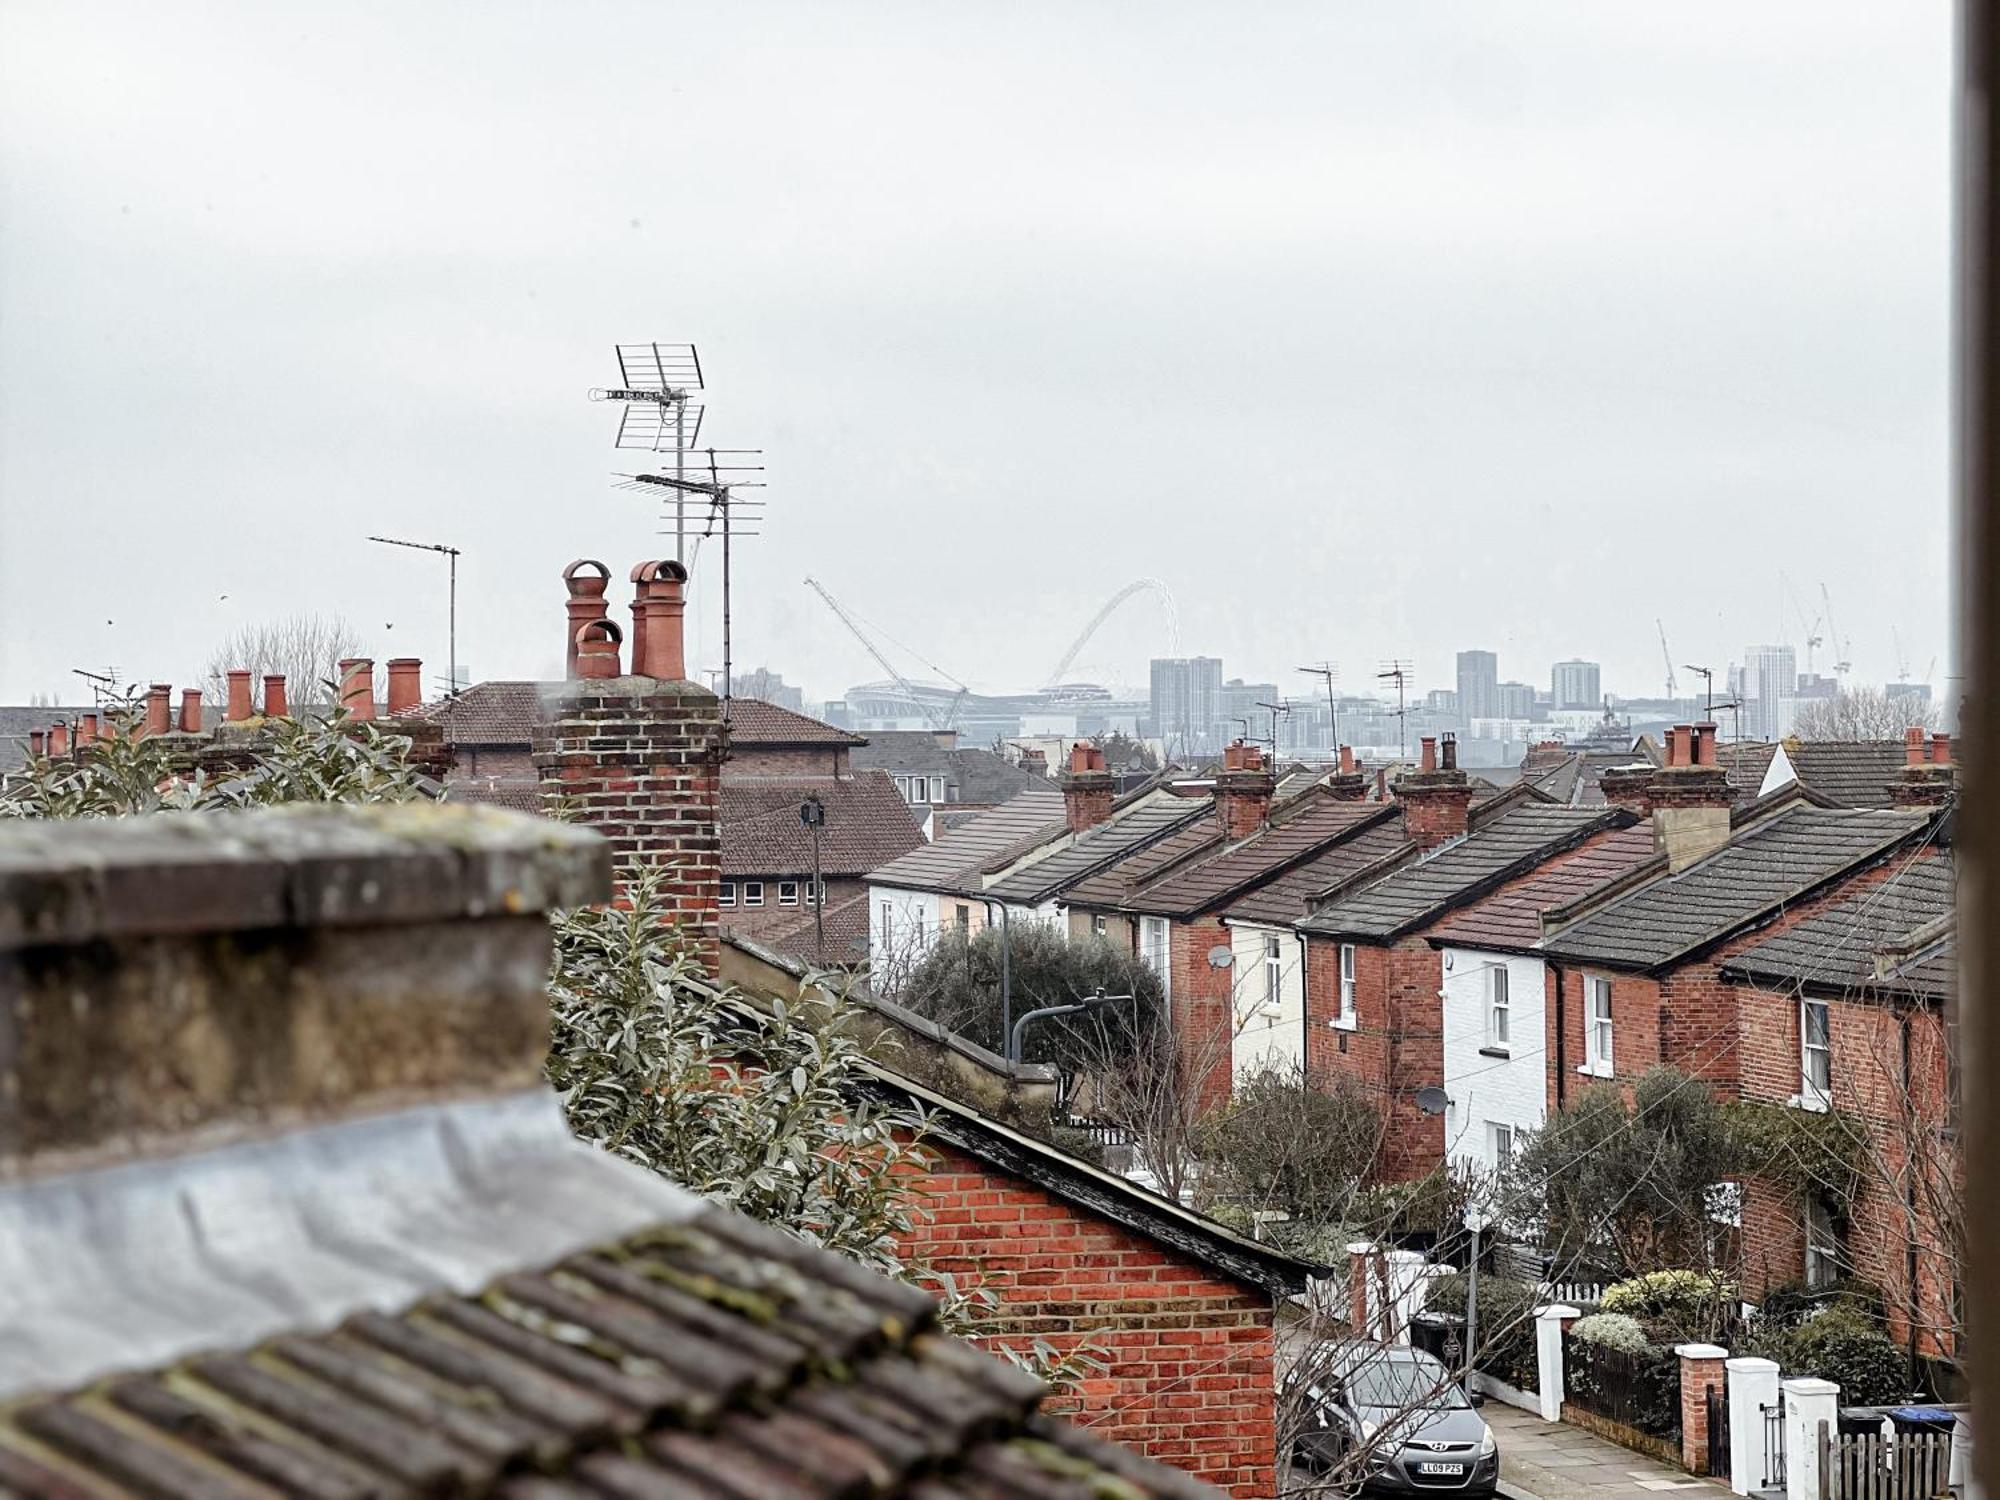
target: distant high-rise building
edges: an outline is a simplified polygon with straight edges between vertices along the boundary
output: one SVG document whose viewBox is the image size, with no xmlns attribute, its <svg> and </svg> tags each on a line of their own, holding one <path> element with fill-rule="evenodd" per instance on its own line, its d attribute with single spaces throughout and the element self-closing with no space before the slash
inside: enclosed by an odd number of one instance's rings
<svg viewBox="0 0 2000 1500">
<path fill-rule="evenodd" d="M 1494 716 L 1502 719 L 1527 721 L 1537 718 L 1537 696 L 1535 688 L 1530 684 L 1515 682 L 1503 682 L 1496 685 L 1497 712 Z"/>
<path fill-rule="evenodd" d="M 1794 647 L 1787 645 L 1766 645 L 1747 648 L 1737 683 L 1743 736 L 1763 740 L 1779 738 L 1790 730 L 1795 711 L 1798 677 Z"/>
<path fill-rule="evenodd" d="M 1222 662 L 1217 657 L 1154 658 L 1150 665 L 1150 709 L 1153 734 L 1165 742 L 1170 754 L 1199 754 L 1214 748 L 1216 727 L 1221 717 Z"/>
<path fill-rule="evenodd" d="M 1240 736 L 1253 740 L 1267 740 L 1272 734 L 1273 715 L 1269 709 L 1258 705 L 1280 702 L 1279 688 L 1275 683 L 1247 683 L 1240 679 L 1229 679 L 1219 689 L 1216 736 L 1223 745 Z"/>
<path fill-rule="evenodd" d="M 1601 674 L 1599 663 L 1580 659 L 1558 661 L 1552 667 L 1551 682 L 1553 706 L 1557 709 L 1589 709 L 1601 706 Z"/>
<path fill-rule="evenodd" d="M 1491 651 L 1469 650 L 1458 652 L 1456 658 L 1457 706 L 1460 716 L 1466 720 L 1499 717 L 1497 655 Z"/>
<path fill-rule="evenodd" d="M 1448 717 L 1456 716 L 1458 709 L 1458 693 L 1452 689 L 1431 689 L 1426 692 L 1423 701 L 1423 707 L 1429 712 Z"/>
</svg>

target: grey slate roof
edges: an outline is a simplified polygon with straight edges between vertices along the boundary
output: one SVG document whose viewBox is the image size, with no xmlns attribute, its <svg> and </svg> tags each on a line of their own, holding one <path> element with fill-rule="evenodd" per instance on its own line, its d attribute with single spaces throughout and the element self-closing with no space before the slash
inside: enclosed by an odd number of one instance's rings
<svg viewBox="0 0 2000 1500">
<path fill-rule="evenodd" d="M 34 730 L 45 730 L 58 721 L 73 722 L 80 714 L 96 711 L 89 705 L 28 707 L 0 705 L 0 772 L 15 770 L 27 762 L 28 736 Z"/>
<path fill-rule="evenodd" d="M 1700 861 L 1607 904 L 1544 940 L 1542 950 L 1560 959 L 1642 970 L 1662 967 L 1744 927 L 1781 911 L 1788 903 L 1919 834 L 1929 819 L 1918 812 L 1829 809 L 1804 804 L 1744 827 L 1724 847 Z"/>
<path fill-rule="evenodd" d="M 1810 790 L 1844 807 L 1879 808 L 1892 806 L 1889 791 L 1905 762 L 1905 749 L 1901 740 L 1845 742 L 1786 740 L 1783 749 L 1798 779 Z"/>
<path fill-rule="evenodd" d="M 1053 837 L 1064 828 L 1064 805 L 1061 793 L 1045 784 L 984 812 L 939 838 L 868 872 L 869 883 L 906 889 L 974 893 L 981 889 L 980 870 L 990 859 L 1016 846 L 1025 838 L 1041 831 Z"/>
<path fill-rule="evenodd" d="M 1432 852 L 1428 857 L 1334 902 L 1296 924 L 1301 930 L 1318 935 L 1388 940 L 1421 926 L 1457 905 L 1482 896 L 1504 880 L 1534 867 L 1552 854 L 1576 845 L 1595 831 L 1630 815 L 1537 803 L 1524 803 L 1463 839 Z"/>
<path fill-rule="evenodd" d="M 1185 799 L 1169 794 L 1160 794 L 1138 802 L 1106 822 L 1093 827 L 1069 845 L 1016 870 L 987 889 L 988 896 L 1015 905 L 1036 906 L 1108 864 L 1200 820 L 1213 819 L 1209 799 Z"/>
<path fill-rule="evenodd" d="M 1722 966 L 1725 976 L 1842 993 L 1871 988 L 1945 998 L 1956 988 L 1956 952 L 1953 922 L 1956 871 L 1949 852 L 1932 850 L 1896 863 L 1885 880 L 1834 904 L 1733 957 Z M 1886 960 L 1878 972 L 1878 953 Z"/>
</svg>

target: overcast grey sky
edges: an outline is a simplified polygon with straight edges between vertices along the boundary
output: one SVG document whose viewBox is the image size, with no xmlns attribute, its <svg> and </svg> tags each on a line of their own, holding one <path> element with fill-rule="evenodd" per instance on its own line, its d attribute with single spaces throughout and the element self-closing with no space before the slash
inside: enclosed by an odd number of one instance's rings
<svg viewBox="0 0 2000 1500">
<path fill-rule="evenodd" d="M 903 4 L 0 3 L 0 702 L 71 688 L 73 665 L 186 683 L 229 628 L 296 609 L 346 613 L 378 654 L 445 659 L 443 566 L 363 542 L 373 531 L 461 545 L 460 655 L 480 678 L 560 673 L 562 564 L 582 553 L 625 567 L 658 549 L 651 506 L 608 488 L 615 412 L 582 397 L 611 378 L 614 340 L 696 340 L 710 375 L 709 439 L 768 450 L 770 525 L 739 552 L 736 652 L 826 696 L 880 673 L 800 582 L 809 571 L 862 614 L 978 688 L 1034 686 L 1106 595 L 1142 574 L 1171 584 L 1185 644 L 1255 678 L 1331 655 L 1358 687 L 1385 656 L 1413 656 L 1421 686 L 1448 682 L 1456 648 L 1497 648 L 1503 675 L 1545 683 L 1552 658 L 1598 656 L 1615 691 L 1658 691 L 1660 616 L 1680 661 L 1721 661 L 1798 624 L 1779 600 L 1781 567 L 1815 603 L 1825 579 L 1861 677 L 1891 676 L 1895 624 L 1918 673 L 1947 647 L 1946 480 L 1950 11 L 1946 0 L 1721 3 Z M 1162 641 L 1159 611 L 1140 598 L 1107 625 L 1075 671 L 1135 682 Z M 719 661 L 713 567 L 698 570 L 697 660 Z"/>
</svg>

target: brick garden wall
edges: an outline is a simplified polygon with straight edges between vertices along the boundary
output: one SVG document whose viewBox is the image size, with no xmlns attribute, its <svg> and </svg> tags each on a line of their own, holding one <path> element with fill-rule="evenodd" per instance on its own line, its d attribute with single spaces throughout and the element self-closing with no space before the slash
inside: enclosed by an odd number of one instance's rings
<svg viewBox="0 0 2000 1500">
<path fill-rule="evenodd" d="M 1108 1367 L 1070 1398 L 1052 1406 L 1097 1435 L 1199 1477 L 1244 1500 L 1273 1495 L 1275 1472 L 1274 1318 L 1271 1294 L 1228 1279 L 1172 1249 L 947 1147 L 925 1182 L 928 1202 L 899 1249 L 963 1280 L 982 1279 L 997 1292 L 1001 1307 L 980 1341 L 1026 1348 L 1039 1338 L 1064 1351 L 1091 1341 L 1109 1354 Z"/>
</svg>

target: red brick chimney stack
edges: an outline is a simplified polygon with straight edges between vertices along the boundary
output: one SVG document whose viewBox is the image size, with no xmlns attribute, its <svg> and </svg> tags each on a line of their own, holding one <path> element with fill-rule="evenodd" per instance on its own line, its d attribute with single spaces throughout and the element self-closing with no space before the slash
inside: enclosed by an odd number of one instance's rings
<svg viewBox="0 0 2000 1500">
<path fill-rule="evenodd" d="M 179 732 L 186 734 L 200 734 L 203 729 L 202 695 L 198 688 L 187 688 L 183 690 L 178 725 Z"/>
<path fill-rule="evenodd" d="M 1337 770 L 1327 775 L 1323 782 L 1329 793 L 1339 801 L 1358 801 L 1365 798 L 1367 790 L 1366 778 L 1357 763 L 1351 746 L 1342 744 L 1338 748 Z"/>
<path fill-rule="evenodd" d="M 684 626 L 686 569 L 678 562 L 669 560 L 639 564 L 632 572 L 637 590 L 633 608 L 642 628 L 634 642 L 632 673 L 667 681 L 687 681 L 684 645 Z"/>
<path fill-rule="evenodd" d="M 1079 740 L 1071 748 L 1067 769 L 1062 781 L 1067 826 L 1073 834 L 1080 834 L 1110 819 L 1115 793 L 1114 781 L 1100 747 Z"/>
<path fill-rule="evenodd" d="M 387 665 L 387 713 L 390 718 L 400 718 L 417 710 L 422 704 L 421 658 L 392 658 Z"/>
<path fill-rule="evenodd" d="M 600 561 L 592 559 L 576 559 L 565 568 L 562 575 L 568 591 L 565 676 L 578 678 L 578 631 L 605 615 L 610 570 Z M 582 570 L 595 570 L 594 577 Z"/>
<path fill-rule="evenodd" d="M 286 677 L 282 674 L 267 674 L 263 677 L 264 699 L 263 713 L 265 717 L 274 718 L 287 717 L 289 713 Z M 247 704 L 247 680 L 245 691 Z"/>
<path fill-rule="evenodd" d="M 1401 807 L 1406 835 L 1422 849 L 1431 849 L 1464 835 L 1469 827 L 1469 807 L 1472 793 L 1468 776 L 1457 767 L 1455 735 L 1445 735 L 1441 747 L 1438 738 L 1428 735 L 1421 738 L 1419 769 L 1399 775 L 1394 784 L 1394 796 Z"/>
<path fill-rule="evenodd" d="M 231 669 L 226 673 L 227 683 L 226 720 L 234 724 L 249 720 L 254 714 L 251 692 L 252 673 L 246 669 Z"/>
<path fill-rule="evenodd" d="M 172 727 L 171 700 L 172 689 L 170 684 L 156 683 L 150 686 L 145 699 L 144 722 L 144 732 L 148 737 L 167 734 Z"/>
<path fill-rule="evenodd" d="M 375 716 L 375 703 L 372 658 L 343 659 L 339 664 L 340 703 L 356 721 L 372 721 Z"/>
<path fill-rule="evenodd" d="M 1716 739 L 1717 727 L 1712 721 L 1673 727 L 1668 734 L 1667 765 L 1648 779 L 1656 848 L 1668 855 L 1669 869 L 1678 871 L 1729 842 L 1734 793 L 1717 759 Z"/>
<path fill-rule="evenodd" d="M 621 675 L 619 654 L 624 634 L 614 620 L 600 617 L 579 627 L 572 645 L 574 662 L 572 676 L 578 679 L 598 680 L 615 678 Z"/>
<path fill-rule="evenodd" d="M 1904 807 L 1938 807 L 1950 802 L 1955 790 L 1955 769 L 1952 763 L 1950 735 L 1943 733 L 1932 734 L 1927 743 L 1923 728 L 1912 726 L 1905 732 L 1905 764 L 1888 788 L 1892 804 Z"/>
<path fill-rule="evenodd" d="M 1261 748 L 1239 740 L 1224 748 L 1222 769 L 1215 779 L 1215 805 L 1226 839 L 1233 840 L 1246 838 L 1263 827 L 1268 815 L 1275 786 L 1275 777 L 1267 766 Z"/>
<path fill-rule="evenodd" d="M 1646 764 L 1606 768 L 1599 776 L 1599 787 L 1608 805 L 1630 811 L 1642 817 L 1649 816 L 1652 810 L 1651 786 L 1656 769 Z"/>
</svg>

